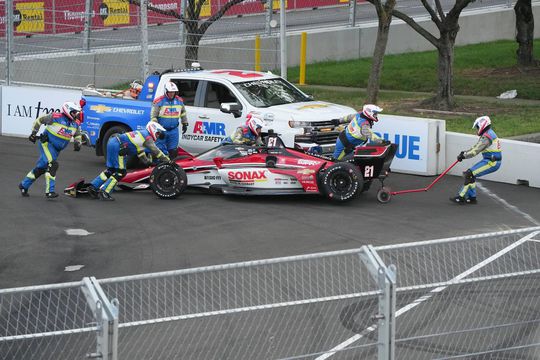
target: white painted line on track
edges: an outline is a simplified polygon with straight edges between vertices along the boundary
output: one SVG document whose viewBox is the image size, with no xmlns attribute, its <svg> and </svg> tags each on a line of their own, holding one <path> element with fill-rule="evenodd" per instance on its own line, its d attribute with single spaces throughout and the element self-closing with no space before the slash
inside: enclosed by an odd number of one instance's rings
<svg viewBox="0 0 540 360">
<path fill-rule="evenodd" d="M 460 280 L 497 259 L 525 242 L 530 240 L 537 235 L 540 234 L 540 231 L 535 231 L 522 238 L 503 249 L 479 263 L 453 278 L 448 282 L 456 282 Z M 366 329 L 343 342 L 339 344 L 327 352 L 316 358 L 315 360 L 322 360 L 326 359 L 360 339 L 377 328 L 376 323 Z M 432 296 L 445 290 L 450 285 L 440 286 L 432 290 L 428 293 L 418 298 L 409 304 L 396 311 L 396 318 L 401 315 L 419 305 L 425 301 L 430 299 Z"/>
<path fill-rule="evenodd" d="M 528 214 L 522 211 L 518 208 L 515 206 L 510 204 L 505 200 L 501 198 L 482 185 L 480 182 L 476 182 L 476 187 L 480 189 L 493 199 L 499 202 L 508 209 L 513 212 L 516 213 L 532 223 L 538 226 L 540 226 L 540 221 L 537 220 Z"/>
</svg>

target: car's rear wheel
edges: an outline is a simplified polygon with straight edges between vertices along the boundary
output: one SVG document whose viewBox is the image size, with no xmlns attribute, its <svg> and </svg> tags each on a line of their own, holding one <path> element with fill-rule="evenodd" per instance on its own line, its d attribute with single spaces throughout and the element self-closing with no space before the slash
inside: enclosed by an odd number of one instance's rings
<svg viewBox="0 0 540 360">
<path fill-rule="evenodd" d="M 174 199 L 184 192 L 187 187 L 187 176 L 184 170 L 175 164 L 167 163 L 162 163 L 155 167 L 150 176 L 150 186 L 153 192 L 159 197 L 165 199 Z"/>
<path fill-rule="evenodd" d="M 361 188 L 362 176 L 357 167 L 351 163 L 341 162 L 332 165 L 326 169 L 324 171 L 321 175 L 320 184 L 322 194 L 334 201 L 347 201 L 352 199 L 359 193 Z"/>
</svg>

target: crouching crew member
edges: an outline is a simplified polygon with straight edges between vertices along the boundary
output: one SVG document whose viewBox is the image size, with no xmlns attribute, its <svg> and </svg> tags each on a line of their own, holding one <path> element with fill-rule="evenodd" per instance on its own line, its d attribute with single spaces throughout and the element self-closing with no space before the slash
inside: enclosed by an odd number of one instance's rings
<svg viewBox="0 0 540 360">
<path fill-rule="evenodd" d="M 169 161 L 169 157 L 164 154 L 155 144 L 155 140 L 164 138 L 166 131 L 161 125 L 155 122 L 149 122 L 146 126 L 146 130 L 139 130 L 112 136 L 107 143 L 107 160 L 106 164 L 107 168 L 91 182 L 88 188 L 89 195 L 94 198 L 111 201 L 115 199 L 111 195 L 117 183 L 126 175 L 125 156 L 136 154 L 142 163 L 148 166 L 153 162 L 145 153 L 147 149 L 152 156 L 161 161 Z"/>
<path fill-rule="evenodd" d="M 232 135 L 229 136 L 222 140 L 221 145 L 231 144 L 252 145 L 263 145 L 261 137 L 261 133 L 264 122 L 258 114 L 250 113 L 246 116 L 246 121 L 245 125 L 239 126 Z"/>
<path fill-rule="evenodd" d="M 458 161 L 471 158 L 480 153 L 482 154 L 482 160 L 464 172 L 463 175 L 465 179 L 463 186 L 456 197 L 450 198 L 450 201 L 460 204 L 477 204 L 476 193 L 476 187 L 475 178 L 497 171 L 501 165 L 502 159 L 501 147 L 499 139 L 496 134 L 491 128 L 491 119 L 487 116 L 483 116 L 476 119 L 473 125 L 473 129 L 476 129 L 479 139 L 477 143 L 468 150 L 461 152 L 457 157 Z"/>
<path fill-rule="evenodd" d="M 60 153 L 70 142 L 73 137 L 74 141 L 74 150 L 79 151 L 81 147 L 82 139 L 79 126 L 79 121 L 81 109 L 78 105 L 72 102 L 65 102 L 62 106 L 61 111 L 48 114 L 40 117 L 34 122 L 32 132 L 28 139 L 34 143 L 38 140 L 37 134 L 42 124 L 46 126 L 44 131 L 39 138 L 38 145 L 40 156 L 34 169 L 29 172 L 19 185 L 22 196 L 29 196 L 28 190 L 35 180 L 44 174 L 46 179 L 45 196 L 49 199 L 58 197 L 55 188 L 56 173 L 59 166 L 57 160 Z"/>
<path fill-rule="evenodd" d="M 356 147 L 369 143 L 388 145 L 390 142 L 379 137 L 371 130 L 373 123 L 378 121 L 378 113 L 382 112 L 383 109 L 375 105 L 369 104 L 363 106 L 362 111 L 355 114 L 349 115 L 340 119 L 339 123 L 349 123 L 344 130 L 340 133 L 336 142 L 335 150 L 333 156 L 335 160 L 341 160 L 345 157 L 353 152 Z"/>
</svg>

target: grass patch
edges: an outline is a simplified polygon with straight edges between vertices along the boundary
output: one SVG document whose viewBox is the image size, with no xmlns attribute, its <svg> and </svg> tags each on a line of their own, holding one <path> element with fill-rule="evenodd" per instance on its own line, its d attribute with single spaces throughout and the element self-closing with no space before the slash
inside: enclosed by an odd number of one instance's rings
<svg viewBox="0 0 540 360">
<path fill-rule="evenodd" d="M 489 102 L 481 99 L 461 97 L 456 98 L 457 103 L 456 114 L 440 114 L 429 112 L 419 112 L 415 110 L 421 107 L 419 103 L 427 94 L 395 91 L 381 91 L 378 104 L 384 108 L 384 113 L 399 115 L 441 119 L 445 120 L 447 130 L 462 133 L 475 134 L 471 128 L 475 118 L 482 115 L 489 115 L 492 120 L 494 129 L 500 137 L 507 137 L 540 132 L 540 104 L 528 103 L 516 105 L 514 101 L 507 102 L 495 99 Z M 317 99 L 350 106 L 359 110 L 363 105 L 366 94 L 364 90 L 359 90 L 343 88 L 328 88 L 312 86 L 300 86 L 304 92 L 311 94 Z"/>
<path fill-rule="evenodd" d="M 517 67 L 515 53 L 517 46 L 516 41 L 499 41 L 495 42 L 455 47 L 454 78 L 454 93 L 464 95 L 477 95 L 494 97 L 507 90 L 516 89 L 518 93 L 518 97 L 524 99 L 540 99 L 540 68 L 529 69 L 525 70 Z M 421 52 L 385 56 L 381 80 L 381 89 L 390 90 L 434 92 L 437 88 L 437 66 L 438 56 L 436 51 Z M 371 57 L 339 62 L 334 61 L 310 64 L 306 68 L 306 83 L 316 85 L 333 85 L 366 88 L 371 68 Z M 288 78 L 293 82 L 299 82 L 299 67 L 293 67 L 288 69 Z M 540 59 L 540 46 L 534 46 L 535 58 Z"/>
</svg>

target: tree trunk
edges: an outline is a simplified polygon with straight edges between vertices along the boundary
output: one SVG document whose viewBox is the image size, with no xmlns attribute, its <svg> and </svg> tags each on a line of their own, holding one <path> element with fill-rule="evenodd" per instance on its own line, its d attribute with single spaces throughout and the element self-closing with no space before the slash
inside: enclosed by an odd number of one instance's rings
<svg viewBox="0 0 540 360">
<path fill-rule="evenodd" d="M 441 31 L 441 36 L 438 47 L 438 82 L 439 84 L 436 96 L 429 101 L 437 108 L 445 110 L 451 110 L 455 107 L 453 89 L 453 73 L 454 51 L 455 38 L 457 34 L 457 31 Z"/>
<path fill-rule="evenodd" d="M 378 32 L 372 61 L 372 65 L 367 88 L 367 103 L 377 103 L 380 84 L 380 78 L 382 70 L 384 57 L 387 45 L 390 26 L 392 18 L 391 9 L 389 12 L 381 11 L 379 18 Z"/>
<path fill-rule="evenodd" d="M 531 0 L 518 0 L 514 8 L 516 16 L 516 40 L 518 44 L 517 55 L 517 64 L 523 66 L 531 66 L 535 64 L 533 53 L 534 27 L 534 19 L 531 4 Z"/>
<path fill-rule="evenodd" d="M 201 35 L 197 33 L 193 33 L 189 32 L 186 39 L 185 58 L 185 67 L 190 69 L 192 62 L 198 62 L 198 57 L 199 43 L 201 39 Z"/>
</svg>

